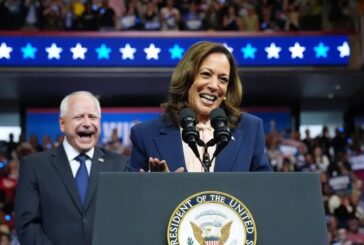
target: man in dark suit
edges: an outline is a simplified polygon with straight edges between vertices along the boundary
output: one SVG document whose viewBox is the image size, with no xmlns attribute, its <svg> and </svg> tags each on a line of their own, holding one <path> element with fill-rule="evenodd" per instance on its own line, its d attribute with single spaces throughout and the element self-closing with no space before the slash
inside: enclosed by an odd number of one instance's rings
<svg viewBox="0 0 364 245">
<path fill-rule="evenodd" d="M 28 156 L 21 160 L 19 181 L 17 189 L 15 212 L 16 212 L 16 229 L 21 244 L 28 245 L 48 245 L 52 244 L 63 245 L 86 245 L 91 244 L 95 209 L 96 192 L 99 172 L 122 171 L 125 166 L 126 158 L 121 155 L 107 151 L 96 146 L 100 135 L 100 126 L 101 110 L 99 102 L 95 96 L 85 91 L 79 91 L 66 96 L 61 103 L 60 110 L 60 128 L 65 136 L 63 143 L 58 148 Z"/>
</svg>

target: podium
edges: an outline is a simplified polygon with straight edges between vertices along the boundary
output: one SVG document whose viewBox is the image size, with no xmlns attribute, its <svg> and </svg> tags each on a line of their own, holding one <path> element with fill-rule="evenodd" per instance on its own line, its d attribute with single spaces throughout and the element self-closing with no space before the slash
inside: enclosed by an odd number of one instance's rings
<svg viewBox="0 0 364 245">
<path fill-rule="evenodd" d="M 295 245 L 327 245 L 327 232 L 319 177 L 319 173 L 268 173 L 263 173 L 100 173 L 96 204 L 96 212 L 93 239 L 93 245 L 107 244 L 112 245 L 127 244 L 138 245 L 150 244 L 154 245 L 175 244 L 190 244 L 199 245 L 197 236 L 188 235 L 189 242 L 179 242 L 167 240 L 176 235 L 171 233 L 179 230 L 181 237 L 184 230 L 180 227 L 172 229 L 174 217 L 179 216 L 178 223 L 188 219 L 181 216 L 183 212 L 187 214 L 192 207 L 192 202 L 196 202 L 205 193 L 213 192 L 227 194 L 226 201 L 230 196 L 236 199 L 229 203 L 225 202 L 220 206 L 230 208 L 240 201 L 249 213 L 252 223 L 244 219 L 241 224 L 245 224 L 245 231 L 248 236 L 250 226 L 254 221 L 254 241 L 236 239 L 224 244 Z M 188 210 L 180 212 L 178 208 L 189 203 Z M 193 215 L 193 219 L 199 219 L 200 215 Z M 204 224 L 200 223 L 194 226 L 201 228 Z M 206 242 L 205 244 L 219 244 Z M 185 227 L 192 226 L 187 223 Z M 192 208 L 200 206 L 196 205 Z"/>
</svg>

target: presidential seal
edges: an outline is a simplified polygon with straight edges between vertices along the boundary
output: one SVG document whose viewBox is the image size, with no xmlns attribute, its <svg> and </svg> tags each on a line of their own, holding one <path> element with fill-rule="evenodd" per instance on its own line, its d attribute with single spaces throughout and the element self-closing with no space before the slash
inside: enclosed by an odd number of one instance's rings
<svg viewBox="0 0 364 245">
<path fill-rule="evenodd" d="M 169 245 L 256 245 L 257 235 L 255 222 L 248 208 L 238 199 L 226 193 L 214 191 L 207 191 L 192 195 L 179 204 L 179 205 L 174 211 L 169 221 L 167 231 L 167 240 Z"/>
</svg>

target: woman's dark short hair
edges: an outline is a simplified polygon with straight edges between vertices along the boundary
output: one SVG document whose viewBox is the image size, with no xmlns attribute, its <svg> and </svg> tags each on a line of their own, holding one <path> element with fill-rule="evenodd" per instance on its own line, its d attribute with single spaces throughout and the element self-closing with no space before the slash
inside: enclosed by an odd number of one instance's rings
<svg viewBox="0 0 364 245">
<path fill-rule="evenodd" d="M 188 92 L 197 74 L 202 63 L 207 56 L 212 53 L 221 53 L 225 54 L 230 64 L 230 73 L 227 91 L 226 95 L 226 99 L 222 102 L 221 107 L 226 113 L 228 120 L 228 124 L 231 129 L 235 128 L 239 122 L 241 114 L 240 107 L 243 93 L 243 89 L 238 74 L 236 63 L 231 53 L 222 44 L 203 41 L 205 42 L 199 42 L 195 44 L 187 51 L 182 59 L 178 64 L 173 72 L 168 94 L 167 101 L 162 104 L 162 106 L 165 110 L 165 120 L 174 124 L 178 125 L 179 115 L 180 111 L 188 106 Z"/>
</svg>

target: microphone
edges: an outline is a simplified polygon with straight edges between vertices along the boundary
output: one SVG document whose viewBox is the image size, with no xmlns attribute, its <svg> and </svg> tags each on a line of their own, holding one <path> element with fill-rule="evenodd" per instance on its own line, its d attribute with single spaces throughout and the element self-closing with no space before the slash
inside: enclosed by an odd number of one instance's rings
<svg viewBox="0 0 364 245">
<path fill-rule="evenodd" d="M 196 129 L 196 123 L 195 114 L 192 109 L 188 108 L 185 108 L 180 112 L 179 117 L 179 123 L 183 130 L 182 131 L 182 138 L 185 143 L 187 143 L 194 153 L 198 159 L 200 159 L 200 155 L 197 146 L 200 142 L 199 133 Z"/>
<path fill-rule="evenodd" d="M 216 150 L 214 154 L 214 157 L 228 144 L 231 139 L 231 133 L 227 124 L 227 117 L 223 109 L 219 108 L 214 108 L 210 113 L 210 119 L 211 125 L 214 129 L 214 140 L 217 145 Z"/>
</svg>

